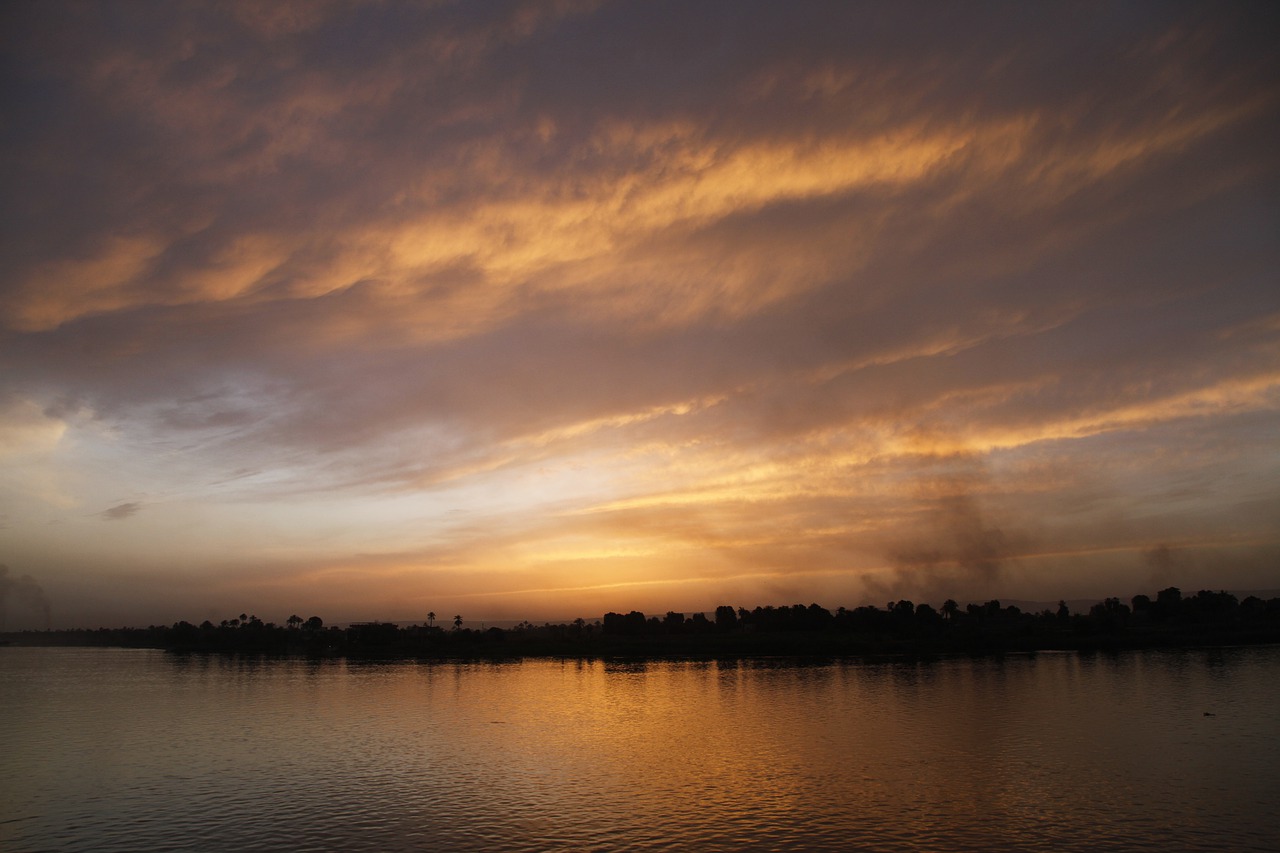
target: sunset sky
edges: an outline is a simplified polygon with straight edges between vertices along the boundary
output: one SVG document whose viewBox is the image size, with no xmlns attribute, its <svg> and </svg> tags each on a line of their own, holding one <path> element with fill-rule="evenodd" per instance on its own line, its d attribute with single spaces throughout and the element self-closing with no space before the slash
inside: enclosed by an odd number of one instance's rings
<svg viewBox="0 0 1280 853">
<path fill-rule="evenodd" d="M 244 4 L 7 2 L 1 11 L 3 226 L 0 230 L 0 564 L 7 627 L 65 627 L 290 616 L 423 621 L 429 611 L 468 620 L 597 618 L 607 610 L 687 611 L 765 604 L 1122 597 L 1163 588 L 1280 588 L 1280 7 L 1273 3 L 1007 3 L 318 2 Z"/>
</svg>

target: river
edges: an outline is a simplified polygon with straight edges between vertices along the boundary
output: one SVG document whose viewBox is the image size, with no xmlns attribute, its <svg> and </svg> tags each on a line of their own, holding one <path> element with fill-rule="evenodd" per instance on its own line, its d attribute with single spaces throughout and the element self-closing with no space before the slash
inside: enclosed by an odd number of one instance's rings
<svg viewBox="0 0 1280 853">
<path fill-rule="evenodd" d="M 173 655 L 158 651 L 0 647 L 0 851 L 26 851 L 773 850 L 1275 850 L 1280 832 L 1280 647 L 1087 655 L 1069 653 L 900 663 L 760 661 L 631 663 L 533 660 L 515 663 L 368 663 Z"/>
</svg>

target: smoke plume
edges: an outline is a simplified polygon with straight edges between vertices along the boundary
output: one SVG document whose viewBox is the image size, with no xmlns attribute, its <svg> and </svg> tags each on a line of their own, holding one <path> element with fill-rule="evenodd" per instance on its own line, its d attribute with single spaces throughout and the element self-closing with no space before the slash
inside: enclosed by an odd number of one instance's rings
<svg viewBox="0 0 1280 853">
<path fill-rule="evenodd" d="M 1163 543 L 1143 553 L 1143 558 L 1149 572 L 1149 577 L 1152 584 L 1161 587 L 1173 584 L 1178 576 L 1185 573 L 1191 566 L 1190 562 L 1185 555 Z"/>
<path fill-rule="evenodd" d="M 924 517 L 911 542 L 889 548 L 887 558 L 893 569 L 888 578 L 865 578 L 868 594 L 930 599 L 955 598 L 979 598 L 996 593 L 1008 561 L 1014 553 L 1008 537 L 1003 530 L 986 519 L 974 494 L 976 483 L 962 481 L 953 483 L 949 494 L 927 499 Z"/>
<path fill-rule="evenodd" d="M 21 606 L 42 616 L 44 630 L 49 630 L 51 622 L 51 605 L 43 590 L 30 575 L 23 575 L 16 579 L 11 577 L 8 565 L 0 564 L 0 632 L 6 629 L 9 599 L 11 598 Z"/>
</svg>

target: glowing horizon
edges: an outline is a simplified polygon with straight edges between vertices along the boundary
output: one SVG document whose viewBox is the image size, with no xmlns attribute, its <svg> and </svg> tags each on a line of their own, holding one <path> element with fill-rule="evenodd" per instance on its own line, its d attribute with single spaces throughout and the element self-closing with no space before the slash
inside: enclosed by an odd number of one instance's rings
<svg viewBox="0 0 1280 853">
<path fill-rule="evenodd" d="M 95 4 L 16 3 L 6 10 L 5 222 L 0 253 L 0 563 L 41 585 L 59 627 L 217 620 L 240 614 L 423 621 L 428 610 L 478 621 L 815 602 L 830 608 L 889 600 L 1103 598 L 1177 585 L 1190 589 L 1280 589 L 1280 154 L 1280 67 L 1276 18 L 1264 4 L 1096 6 L 862 8 L 848 4 L 655 6 L 647 3 L 484 4 L 272 3 Z M 38 627 L 38 610 L 16 591 L 3 601 L 8 627 Z"/>
</svg>

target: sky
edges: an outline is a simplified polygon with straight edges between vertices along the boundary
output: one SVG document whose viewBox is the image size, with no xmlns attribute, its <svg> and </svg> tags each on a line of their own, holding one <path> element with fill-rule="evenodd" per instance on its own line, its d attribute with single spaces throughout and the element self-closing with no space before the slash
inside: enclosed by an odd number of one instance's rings
<svg viewBox="0 0 1280 853">
<path fill-rule="evenodd" d="M 8 629 L 320 615 L 324 620 L 541 620 L 772 604 L 1127 597 L 1168 587 L 1252 590 L 1280 586 L 1280 10 L 1272 3 L 427 2 L 12 2 L 0 11 L 0 605 Z"/>
</svg>

